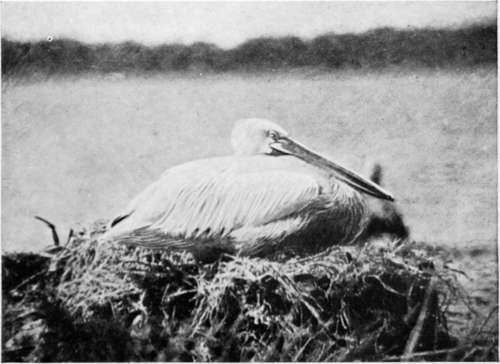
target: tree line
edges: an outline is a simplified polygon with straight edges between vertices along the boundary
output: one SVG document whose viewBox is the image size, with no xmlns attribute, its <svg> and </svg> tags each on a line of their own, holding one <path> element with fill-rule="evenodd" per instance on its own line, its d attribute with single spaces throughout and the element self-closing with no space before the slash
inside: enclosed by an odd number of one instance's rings
<svg viewBox="0 0 500 364">
<path fill-rule="evenodd" d="M 174 44 L 164 44 L 156 46 L 147 46 L 135 42 L 88 44 L 69 39 L 60 39 L 31 42 L 21 42 L 2 38 L 2 75 L 28 75 L 34 73 L 47 74 L 110 73 L 114 72 L 135 73 L 147 73 L 196 70 L 213 72 L 274 70 L 303 67 L 320 67 L 328 69 L 355 69 L 362 68 L 375 69 L 393 66 L 428 67 L 473 66 L 497 62 L 497 24 L 478 24 L 456 29 L 417 29 L 399 30 L 391 28 L 380 28 L 360 34 L 325 34 L 310 40 L 304 40 L 294 36 L 278 37 L 264 37 L 251 39 L 231 49 L 222 49 L 213 44 L 198 42 L 190 45 Z"/>
</svg>

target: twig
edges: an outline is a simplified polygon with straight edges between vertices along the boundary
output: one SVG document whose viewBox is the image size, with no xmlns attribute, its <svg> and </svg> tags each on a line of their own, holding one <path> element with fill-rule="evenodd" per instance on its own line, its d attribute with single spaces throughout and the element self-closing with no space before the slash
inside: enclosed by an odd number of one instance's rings
<svg viewBox="0 0 500 364">
<path fill-rule="evenodd" d="M 46 271 L 41 271 L 39 272 L 34 274 L 24 280 L 19 284 L 15 287 L 10 290 L 9 292 L 12 292 L 17 290 L 28 283 L 29 283 L 36 278 L 46 273 L 44 272 Z"/>
<path fill-rule="evenodd" d="M 469 346 L 464 346 L 460 347 L 457 347 L 449 349 L 442 349 L 429 351 L 425 351 L 408 354 L 404 354 L 401 356 L 394 356 L 384 357 L 383 360 L 386 361 L 392 361 L 396 360 L 403 361 L 407 361 L 408 359 L 412 359 L 425 356 L 433 356 L 452 353 L 466 349 Z"/>
<path fill-rule="evenodd" d="M 383 282 L 381 278 L 375 275 L 369 275 L 365 277 L 364 276 L 363 280 L 366 281 L 366 278 L 372 278 L 376 280 L 384 289 L 396 295 L 402 296 L 405 297 L 405 295 L 400 292 L 399 292 L 385 283 Z"/>
<path fill-rule="evenodd" d="M 404 352 L 402 357 L 404 357 L 412 355 L 417 345 L 426 319 L 428 315 L 429 306 L 431 301 L 432 294 L 435 289 L 436 283 L 437 281 L 435 277 L 432 277 L 427 287 L 425 294 L 424 299 L 420 313 L 418 317 L 417 322 L 411 332 L 408 340 L 406 344 Z"/>
<path fill-rule="evenodd" d="M 74 230 L 71 228 L 68 235 L 67 241 L 65 245 L 66 247 L 70 242 L 71 240 L 74 235 Z"/>
<path fill-rule="evenodd" d="M 479 348 L 475 346 L 470 350 L 463 356 L 461 360 L 464 361 L 468 361 L 467 359 L 472 356 L 472 354 L 476 353 L 479 349 Z"/>
<path fill-rule="evenodd" d="M 39 216 L 35 216 L 34 218 L 39 220 L 43 222 L 50 228 L 52 232 L 52 236 L 54 243 L 55 246 L 58 247 L 60 242 L 59 237 L 57 233 L 55 225 L 50 222 L 47 220 Z"/>
<path fill-rule="evenodd" d="M 299 350 L 294 357 L 292 361 L 295 362 L 299 361 L 299 360 L 305 349 L 314 338 L 314 336 L 312 337 L 310 337 L 306 342 Z"/>
<path fill-rule="evenodd" d="M 399 261 L 399 262 L 394 259 L 389 257 L 390 256 L 385 256 L 384 259 L 388 261 L 397 267 L 400 268 L 410 271 L 417 274 L 421 274 L 423 272 L 422 271 L 401 261 Z"/>
<path fill-rule="evenodd" d="M 498 305 L 495 305 L 490 311 L 488 315 L 481 325 L 479 329 L 476 334 L 475 333 L 474 339 L 477 339 L 478 337 L 482 332 L 484 328 L 495 312 L 498 311 Z"/>
<path fill-rule="evenodd" d="M 468 279 L 468 280 L 472 280 L 472 278 L 468 275 L 462 270 L 461 270 L 454 268 L 450 267 L 448 264 L 444 264 L 443 267 L 453 272 L 458 273 L 462 275 Z"/>
</svg>

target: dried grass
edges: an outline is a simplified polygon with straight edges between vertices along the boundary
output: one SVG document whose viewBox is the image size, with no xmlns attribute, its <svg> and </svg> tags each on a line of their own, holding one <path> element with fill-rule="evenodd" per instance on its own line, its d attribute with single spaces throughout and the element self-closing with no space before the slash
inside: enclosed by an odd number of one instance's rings
<svg viewBox="0 0 500 364">
<path fill-rule="evenodd" d="M 34 256 L 3 256 L 4 277 L 10 277 L 9 286 L 4 285 L 3 359 L 7 361 L 192 361 L 321 361 L 394 360 L 497 359 L 497 335 L 486 337 L 483 326 L 468 341 L 451 338 L 446 320 L 447 308 L 466 298 L 457 281 L 457 272 L 447 266 L 446 259 L 425 245 L 405 242 L 398 245 L 391 242 L 372 243 L 362 247 L 333 247 L 328 251 L 312 257 L 282 261 L 236 257 L 226 257 L 211 265 L 199 265 L 186 253 L 169 253 L 97 242 L 102 227 L 93 227 L 87 233 L 75 236 L 51 258 L 42 259 L 22 276 L 13 276 L 22 261 L 34 261 Z"/>
</svg>

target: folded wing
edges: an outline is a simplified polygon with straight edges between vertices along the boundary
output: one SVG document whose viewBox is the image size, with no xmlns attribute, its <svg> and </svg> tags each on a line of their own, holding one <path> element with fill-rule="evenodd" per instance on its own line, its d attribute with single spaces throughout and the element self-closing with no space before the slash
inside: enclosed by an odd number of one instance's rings
<svg viewBox="0 0 500 364">
<path fill-rule="evenodd" d="M 284 227 L 280 230 L 276 230 L 276 234 L 282 235 L 287 233 L 286 229 L 297 229 L 308 217 L 307 210 L 317 202 L 321 191 L 319 183 L 312 176 L 287 170 L 274 169 L 249 172 L 236 171 L 230 166 L 188 164 L 169 170 L 156 182 L 151 185 L 133 200 L 125 211 L 112 221 L 116 222 L 104 237 L 132 244 L 157 247 L 189 249 L 195 244 L 204 244 L 209 245 L 216 241 L 222 244 L 231 241 L 245 226 L 258 232 L 259 228 L 271 224 Z M 275 224 L 281 221 L 294 221 L 293 224 Z M 245 239 L 253 239 L 246 234 Z"/>
</svg>

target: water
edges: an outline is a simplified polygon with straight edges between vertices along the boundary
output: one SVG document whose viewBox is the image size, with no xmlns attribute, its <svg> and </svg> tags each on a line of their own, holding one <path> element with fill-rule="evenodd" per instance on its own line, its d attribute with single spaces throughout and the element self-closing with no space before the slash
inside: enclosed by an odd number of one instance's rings
<svg viewBox="0 0 500 364">
<path fill-rule="evenodd" d="M 128 78 L 121 80 L 108 80 L 97 78 L 75 78 L 5 86 L 3 95 L 2 162 L 2 245 L 4 250 L 36 250 L 51 243 L 50 231 L 32 216 L 41 215 L 57 225 L 60 235 L 66 235 L 70 227 L 102 218 L 110 218 L 136 194 L 153 181 L 168 167 L 188 160 L 231 153 L 228 137 L 235 119 L 250 117 L 263 117 L 275 120 L 288 130 L 296 139 L 352 169 L 367 173 L 369 162 L 379 161 L 384 168 L 385 188 L 395 195 L 415 239 L 448 246 L 495 245 L 497 236 L 496 197 L 497 170 L 496 69 L 479 69 L 465 72 L 439 71 L 368 74 L 318 74 L 238 75 L 187 77 L 176 75 L 154 78 Z"/>
</svg>

